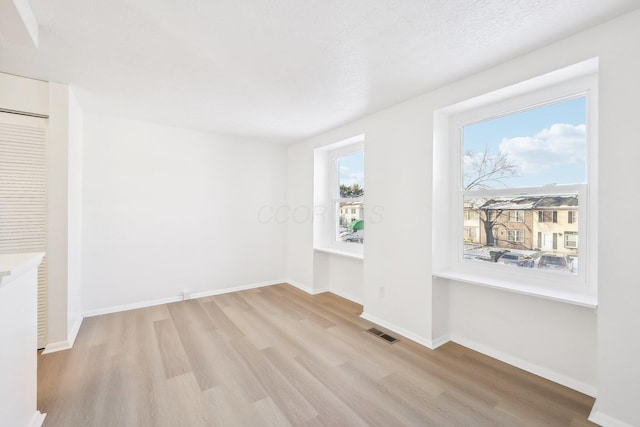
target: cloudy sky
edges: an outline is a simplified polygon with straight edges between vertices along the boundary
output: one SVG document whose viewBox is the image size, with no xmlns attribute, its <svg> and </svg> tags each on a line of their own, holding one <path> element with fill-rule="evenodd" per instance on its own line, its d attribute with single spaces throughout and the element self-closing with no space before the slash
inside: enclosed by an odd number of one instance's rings
<svg viewBox="0 0 640 427">
<path fill-rule="evenodd" d="M 582 97 L 536 109 L 465 126 L 463 138 L 465 152 L 482 153 L 487 146 L 491 155 L 506 154 L 510 162 L 517 166 L 517 176 L 503 180 L 505 187 L 520 187 L 584 183 L 586 179 L 585 170 L 586 148 L 586 98 Z M 471 163 L 467 157 L 464 166 L 465 176 L 474 175 Z M 503 187 L 498 184 L 493 186 L 497 188 Z"/>
<path fill-rule="evenodd" d="M 360 187 L 364 188 L 364 152 L 359 152 L 339 158 L 339 170 L 340 178 L 339 176 L 340 185 L 350 186 L 357 183 Z"/>
</svg>

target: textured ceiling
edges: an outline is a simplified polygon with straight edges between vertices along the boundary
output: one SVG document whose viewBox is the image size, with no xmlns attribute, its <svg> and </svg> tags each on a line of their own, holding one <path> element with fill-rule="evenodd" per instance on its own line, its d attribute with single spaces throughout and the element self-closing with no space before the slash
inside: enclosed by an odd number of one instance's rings
<svg viewBox="0 0 640 427">
<path fill-rule="evenodd" d="M 637 0 L 213 0 L 29 0 L 40 25 L 39 48 L 19 46 L 0 37 L 0 71 L 73 85 L 85 110 L 281 143 L 287 143 L 309 137 L 498 63 L 639 7 Z"/>
</svg>

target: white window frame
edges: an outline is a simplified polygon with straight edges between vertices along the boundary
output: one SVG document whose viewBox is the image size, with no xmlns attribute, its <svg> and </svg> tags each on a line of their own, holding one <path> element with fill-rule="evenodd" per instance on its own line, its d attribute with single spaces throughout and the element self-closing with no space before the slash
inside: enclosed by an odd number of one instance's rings
<svg viewBox="0 0 640 427">
<path fill-rule="evenodd" d="M 571 231 L 565 231 L 564 234 L 564 247 L 570 249 L 577 249 L 579 246 L 578 241 L 579 243 L 579 233 L 578 233 Z M 567 245 L 567 238 L 570 236 L 576 236 L 575 242 L 575 246 L 571 246 Z"/>
<path fill-rule="evenodd" d="M 536 209 L 537 215 L 537 221 L 540 223 L 558 223 L 558 210 L 541 209 L 537 210 Z M 545 215 L 552 217 L 549 221 L 545 219 Z"/>
<path fill-rule="evenodd" d="M 365 197 L 349 198 L 340 197 L 339 188 L 340 184 L 339 177 L 338 160 L 342 157 L 361 152 L 365 153 L 365 135 L 361 134 L 341 141 L 316 148 L 314 152 L 314 213 L 313 217 L 314 227 L 314 250 L 322 252 L 332 253 L 362 260 L 364 256 L 364 243 L 338 241 L 340 210 L 339 203 L 344 202 L 361 202 L 365 206 Z M 345 213 L 349 214 L 351 207 L 345 209 Z"/>
<path fill-rule="evenodd" d="M 598 59 L 593 59 L 545 75 L 438 110 L 434 114 L 434 177 L 433 181 L 434 203 L 434 242 L 433 269 L 435 276 L 591 307 L 597 306 L 597 234 L 596 221 L 589 220 L 597 217 L 597 109 L 598 102 L 597 81 Z M 461 130 L 466 125 L 575 98 L 582 96 L 587 96 L 587 123 L 588 135 L 586 167 L 586 184 L 546 186 L 542 187 L 484 190 L 476 195 L 508 196 L 558 194 L 578 194 L 578 229 L 580 245 L 580 267 L 578 273 L 569 275 L 534 269 L 507 269 L 501 265 L 464 259 L 463 218 L 464 199 L 462 161 L 463 152 Z"/>
<path fill-rule="evenodd" d="M 339 160 L 344 157 L 358 153 L 364 153 L 364 142 L 356 142 L 342 148 L 335 149 L 330 152 L 330 159 L 331 163 L 330 167 L 331 175 L 330 182 L 332 197 L 332 203 L 334 207 L 333 230 L 333 236 L 331 244 L 339 250 L 354 252 L 360 252 L 354 247 L 364 245 L 364 243 L 344 242 L 338 240 L 339 231 L 340 203 L 362 203 L 364 209 L 364 196 L 348 198 L 340 197 L 340 181 Z M 345 215 L 354 215 L 355 208 L 348 206 L 345 211 Z"/>
<path fill-rule="evenodd" d="M 506 230 L 507 234 L 507 241 L 513 243 L 521 243 L 525 241 L 525 234 L 524 230 Z M 511 233 L 514 237 L 515 238 L 511 239 L 509 237 Z M 522 236 L 519 239 L 518 236 Z"/>
<path fill-rule="evenodd" d="M 508 222 L 515 223 L 524 223 L 525 211 L 520 209 L 516 209 L 518 210 L 509 210 L 508 213 Z M 515 217 L 515 219 L 512 218 Z"/>
</svg>

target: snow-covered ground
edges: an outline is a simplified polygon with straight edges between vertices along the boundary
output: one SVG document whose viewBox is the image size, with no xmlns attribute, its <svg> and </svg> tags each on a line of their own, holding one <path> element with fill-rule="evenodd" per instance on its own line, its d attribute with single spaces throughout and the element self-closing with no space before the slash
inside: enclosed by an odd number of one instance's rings
<svg viewBox="0 0 640 427">
<path fill-rule="evenodd" d="M 492 260 L 491 252 L 507 251 L 513 254 L 520 254 L 531 257 L 534 261 L 533 267 L 537 267 L 540 257 L 545 252 L 533 250 L 529 250 L 509 249 L 490 246 L 485 246 L 478 244 L 464 244 L 464 259 L 485 262 L 491 262 Z M 566 272 L 577 273 L 578 271 L 578 257 L 569 257 L 569 263 L 570 269 Z M 514 263 L 510 263 L 511 266 L 518 266 Z"/>
<path fill-rule="evenodd" d="M 475 259 L 482 260 L 491 261 L 491 251 L 507 251 L 528 256 L 536 260 L 542 253 L 541 251 L 528 250 L 512 249 L 501 248 L 492 246 L 485 246 L 477 244 L 464 244 L 464 259 Z"/>
</svg>

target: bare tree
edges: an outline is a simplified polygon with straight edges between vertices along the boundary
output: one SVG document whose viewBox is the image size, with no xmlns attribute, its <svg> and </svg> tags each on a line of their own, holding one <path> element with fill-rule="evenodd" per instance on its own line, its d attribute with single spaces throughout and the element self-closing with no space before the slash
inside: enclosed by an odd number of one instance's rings
<svg viewBox="0 0 640 427">
<path fill-rule="evenodd" d="M 464 155 L 465 166 L 464 171 L 464 180 L 465 190 L 481 189 L 492 188 L 494 184 L 506 187 L 504 180 L 511 177 L 517 176 L 517 166 L 510 159 L 507 153 L 500 152 L 492 155 L 487 144 L 482 152 L 466 151 Z M 503 210 L 492 210 L 488 208 L 479 207 L 478 210 L 481 212 L 480 219 L 483 224 L 488 246 L 495 246 L 494 228 L 497 224 L 497 220 L 503 214 Z"/>
<path fill-rule="evenodd" d="M 496 242 L 495 241 L 494 229 L 498 224 L 498 219 L 503 215 L 504 211 L 502 210 L 496 210 L 480 207 L 479 209 L 482 215 L 480 215 L 480 219 L 483 224 L 484 229 L 486 237 L 486 246 L 495 246 Z"/>
<path fill-rule="evenodd" d="M 507 153 L 499 153 L 494 155 L 489 151 L 489 147 L 485 146 L 483 152 L 466 151 L 464 155 L 465 164 L 469 165 L 464 168 L 464 176 L 465 190 L 492 188 L 492 184 L 497 184 L 505 187 L 503 180 L 512 177 L 517 176 L 517 167 L 510 159 Z"/>
</svg>

